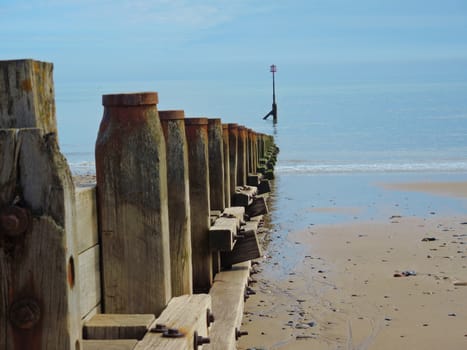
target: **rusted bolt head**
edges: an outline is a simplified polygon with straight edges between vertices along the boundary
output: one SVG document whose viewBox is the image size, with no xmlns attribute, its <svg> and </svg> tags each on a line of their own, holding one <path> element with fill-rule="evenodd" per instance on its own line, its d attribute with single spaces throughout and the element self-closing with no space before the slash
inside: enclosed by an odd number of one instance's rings
<svg viewBox="0 0 467 350">
<path fill-rule="evenodd" d="M 201 346 L 204 344 L 210 344 L 210 338 L 208 337 L 199 336 L 197 332 L 195 330 L 193 339 L 194 341 L 194 350 L 197 350 L 199 346 Z"/>
<path fill-rule="evenodd" d="M 215 318 L 213 314 L 209 308 L 207 310 L 207 327 L 209 328 L 211 324 L 215 321 Z"/>
<path fill-rule="evenodd" d="M 248 335 L 248 331 L 242 331 L 236 328 L 235 329 L 235 337 L 237 341 L 240 337 L 247 335 Z"/>
<path fill-rule="evenodd" d="M 163 333 L 169 330 L 168 329 L 165 324 L 156 324 L 155 327 L 151 328 L 150 331 L 152 333 Z"/>
<path fill-rule="evenodd" d="M 33 327 L 37 324 L 40 319 L 40 309 L 39 305 L 35 300 L 28 298 L 22 299 L 15 302 L 11 305 L 9 315 L 10 321 L 15 328 L 25 329 L 29 329 Z"/>
<path fill-rule="evenodd" d="M 15 206 L 11 206 L 3 210 L 0 214 L 0 230 L 7 235 L 11 237 L 14 237 L 18 236 L 26 231 L 29 225 L 30 219 L 29 213 L 26 209 Z"/>
<path fill-rule="evenodd" d="M 174 328 L 170 328 L 163 332 L 163 337 L 172 338 L 177 338 L 184 337 L 184 334 L 179 331 L 178 329 Z"/>
</svg>

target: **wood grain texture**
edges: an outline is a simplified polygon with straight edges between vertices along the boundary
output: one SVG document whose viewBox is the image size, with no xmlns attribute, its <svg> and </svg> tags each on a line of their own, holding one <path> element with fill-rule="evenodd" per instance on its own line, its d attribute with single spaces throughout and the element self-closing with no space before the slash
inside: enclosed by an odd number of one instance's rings
<svg viewBox="0 0 467 350">
<path fill-rule="evenodd" d="M 233 194 L 237 185 L 237 168 L 238 156 L 237 152 L 238 144 L 238 128 L 237 124 L 228 124 L 229 140 L 229 162 L 230 168 L 229 166 L 230 188 L 230 193 Z"/>
<path fill-rule="evenodd" d="M 54 96 L 53 67 L 51 63 L 42 62 L 28 59 L 29 60 L 22 60 L 0 61 L 0 128 L 40 128 L 46 133 L 57 133 L 56 122 L 56 116 Z"/>
<path fill-rule="evenodd" d="M 166 141 L 167 163 L 167 179 L 168 187 L 170 192 L 168 198 L 170 242 L 171 276 L 172 295 L 175 296 L 192 293 L 193 287 L 192 262 L 191 224 L 189 174 L 188 161 L 188 148 L 186 139 L 184 119 L 163 119 L 166 112 L 162 111 L 160 114 L 162 127 Z"/>
<path fill-rule="evenodd" d="M 94 308 L 100 304 L 101 298 L 100 262 L 100 257 L 99 246 L 97 245 L 83 252 L 78 257 L 79 271 L 80 304 L 80 315 L 82 319 L 91 312 Z"/>
<path fill-rule="evenodd" d="M 224 201 L 225 199 L 224 207 L 230 207 L 231 203 L 230 170 L 230 152 L 229 135 L 228 124 L 223 124 L 223 144 L 224 166 Z"/>
<path fill-rule="evenodd" d="M 76 207 L 76 229 L 78 244 L 78 249 L 80 253 L 98 244 L 97 210 L 96 195 L 96 186 L 87 186 L 85 187 L 75 187 Z"/>
<path fill-rule="evenodd" d="M 210 295 L 212 299 L 212 310 L 216 318 L 210 330 L 210 334 L 211 344 L 203 345 L 203 350 L 215 350 L 219 349 L 226 350 L 236 350 L 235 328 L 240 328 L 243 315 L 244 301 L 244 293 L 249 275 L 250 265 L 249 261 L 235 266 L 230 270 L 222 271 L 216 275 L 213 286 L 210 291 Z"/>
<path fill-rule="evenodd" d="M 116 106 L 105 106 L 96 145 L 96 172 L 103 273 L 103 308 L 106 313 L 150 313 L 159 314 L 170 299 L 171 295 L 167 179 L 165 142 L 158 115 L 156 105 Z M 137 102 L 140 94 L 130 94 L 122 96 L 123 101 Z M 104 99 L 113 103 L 119 95 L 109 95 L 117 97 Z"/>
<path fill-rule="evenodd" d="M 240 231 L 240 235 L 244 237 L 237 239 L 235 246 L 231 252 L 221 252 L 221 264 L 225 267 L 229 267 L 235 264 L 247 261 L 261 257 L 262 253 L 256 233 L 254 230 L 250 230 L 246 231 Z"/>
<path fill-rule="evenodd" d="M 190 118 L 185 120 L 186 135 L 187 135 L 189 167 L 190 193 L 191 230 L 193 277 L 193 289 L 195 293 L 202 293 L 208 291 L 212 283 L 213 274 L 212 265 L 212 257 L 209 245 L 210 209 L 209 184 L 208 132 L 206 118 Z"/>
<path fill-rule="evenodd" d="M 59 151 L 57 141 L 53 134 L 44 135 L 40 129 L 23 129 L 15 131 L 15 136 L 10 132 L 0 132 L 1 145 L 10 145 L 8 151 L 2 147 L 2 169 L 16 166 L 16 170 L 2 171 L 0 182 L 3 194 L 0 208 L 14 203 L 31 210 L 32 220 L 26 233 L 14 238 L 0 234 L 0 297 L 2 309 L 0 313 L 0 348 L 5 350 L 20 349 L 74 349 L 75 343 L 80 338 L 79 281 L 79 271 L 75 238 L 74 189 L 70 172 L 65 159 Z M 12 136 L 15 140 L 15 155 L 11 154 Z M 18 160 L 13 163 L 3 163 L 6 158 Z M 17 174 L 14 182 L 12 174 Z M 24 318 L 25 311 L 28 317 Z"/>
<path fill-rule="evenodd" d="M 155 321 L 155 316 L 151 314 L 97 314 L 89 320 L 84 323 L 83 328 L 83 337 L 86 339 L 135 339 L 139 340 L 143 338 L 151 324 Z"/>
<path fill-rule="evenodd" d="M 157 324 L 161 324 L 171 328 L 177 329 L 185 335 L 180 338 L 164 338 L 161 333 L 147 333 L 145 337 L 136 346 L 135 350 L 194 350 L 193 343 L 194 332 L 201 336 L 208 337 L 207 318 L 207 310 L 212 308 L 210 295 L 206 294 L 197 294 L 195 295 L 186 295 L 173 298 L 170 302 L 167 307 L 156 320 L 153 325 Z M 223 349 L 221 346 L 217 349 Z"/>
<path fill-rule="evenodd" d="M 213 226 L 211 226 L 209 230 L 210 238 L 210 247 L 212 251 L 232 251 L 234 246 L 234 242 L 237 232 L 239 220 L 236 218 L 218 218 L 215 222 Z"/>
<path fill-rule="evenodd" d="M 223 139 L 222 123 L 220 119 L 209 119 L 208 128 L 209 175 L 210 193 L 210 206 L 211 210 L 222 210 L 225 208 L 224 183 L 224 162 Z"/>
</svg>

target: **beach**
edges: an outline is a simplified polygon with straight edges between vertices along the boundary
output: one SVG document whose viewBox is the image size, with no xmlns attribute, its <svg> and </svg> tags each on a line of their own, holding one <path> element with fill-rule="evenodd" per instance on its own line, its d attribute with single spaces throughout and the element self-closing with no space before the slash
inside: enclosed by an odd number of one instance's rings
<svg viewBox="0 0 467 350">
<path fill-rule="evenodd" d="M 271 216 L 267 231 L 263 234 L 264 256 L 253 265 L 255 282 L 252 286 L 255 292 L 246 303 L 242 329 L 250 333 L 239 341 L 239 349 L 461 349 L 467 348 L 467 220 L 467 182 L 462 174 L 350 174 L 307 176 L 282 175 L 279 172 L 270 204 Z"/>
</svg>

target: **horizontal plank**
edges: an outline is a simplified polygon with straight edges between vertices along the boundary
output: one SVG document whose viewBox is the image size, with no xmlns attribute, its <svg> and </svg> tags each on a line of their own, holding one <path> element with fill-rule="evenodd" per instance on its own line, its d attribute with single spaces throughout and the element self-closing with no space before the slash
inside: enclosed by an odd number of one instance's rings
<svg viewBox="0 0 467 350">
<path fill-rule="evenodd" d="M 210 330 L 210 337 L 211 343 L 203 346 L 203 350 L 215 350 L 219 349 L 226 350 L 232 350 L 236 349 L 236 345 L 235 328 L 240 329 L 243 314 L 244 304 L 244 295 L 249 275 L 250 267 L 250 261 L 233 266 L 232 270 L 223 271 L 217 274 L 210 292 L 212 300 L 212 310 L 216 318 Z"/>
<path fill-rule="evenodd" d="M 96 186 L 87 186 L 85 187 L 75 187 L 76 217 L 76 228 L 78 243 L 78 250 L 80 253 L 90 248 L 98 243 L 97 214 L 96 203 Z"/>
<path fill-rule="evenodd" d="M 162 333 L 148 332 L 143 340 L 138 343 L 135 350 L 193 350 L 195 332 L 200 336 L 207 337 L 208 333 L 208 324 L 207 320 L 208 310 L 212 310 L 211 297 L 207 294 L 197 294 L 193 295 L 188 295 L 172 298 L 168 305 L 157 319 L 152 326 L 163 325 L 168 328 L 177 330 L 183 335 L 178 338 L 170 338 L 164 337 Z"/>
<path fill-rule="evenodd" d="M 79 277 L 78 281 L 80 289 L 80 313 L 82 319 L 84 317 L 100 303 L 101 295 L 100 268 L 100 257 L 99 246 L 95 244 L 95 246 L 78 255 L 79 271 L 78 269 Z"/>
<path fill-rule="evenodd" d="M 137 344 L 137 340 L 129 339 L 120 339 L 116 340 L 82 340 L 80 343 L 81 347 L 79 348 L 82 350 L 133 350 Z"/>
<path fill-rule="evenodd" d="M 241 238 L 237 239 L 237 241 L 232 251 L 230 252 L 221 252 L 221 265 L 224 267 L 229 267 L 235 264 L 243 262 L 261 257 L 262 253 L 257 236 L 256 232 L 253 230 L 246 231 L 240 232 Z"/>
<path fill-rule="evenodd" d="M 244 222 L 245 210 L 246 209 L 242 206 L 234 206 L 226 208 L 225 208 L 222 214 L 222 217 L 234 217 L 238 218 L 239 222 L 242 223 Z"/>
<path fill-rule="evenodd" d="M 210 247 L 212 251 L 232 251 L 236 237 L 237 232 L 239 225 L 239 221 L 237 217 L 231 218 L 227 218 L 221 217 L 216 220 L 213 226 L 210 227 L 209 231 Z"/>
<path fill-rule="evenodd" d="M 146 333 L 148 329 L 155 319 L 155 316 L 151 314 L 97 314 L 88 321 L 84 323 L 83 330 L 83 337 L 86 339 L 99 339 L 103 340 L 116 339 L 142 339 Z"/>
<path fill-rule="evenodd" d="M 261 196 L 256 196 L 258 197 L 253 198 L 252 202 L 246 209 L 246 213 L 248 217 L 252 217 L 260 215 L 264 215 L 268 213 L 268 207 L 266 202 L 266 198 L 265 198 Z"/>
</svg>

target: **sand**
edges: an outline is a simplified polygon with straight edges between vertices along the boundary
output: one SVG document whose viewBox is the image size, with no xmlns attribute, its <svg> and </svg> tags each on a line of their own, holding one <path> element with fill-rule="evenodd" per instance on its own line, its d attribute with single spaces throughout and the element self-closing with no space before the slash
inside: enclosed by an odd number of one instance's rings
<svg viewBox="0 0 467 350">
<path fill-rule="evenodd" d="M 402 216 L 397 212 L 382 219 L 373 220 L 357 219 L 341 223 L 311 225 L 305 229 L 282 232 L 280 223 L 263 239 L 266 245 L 265 256 L 254 267 L 258 273 L 252 276 L 258 281 L 252 286 L 256 292 L 246 303 L 242 329 L 250 333 L 240 339 L 238 349 L 467 349 L 467 214 L 438 214 L 434 197 L 425 216 Z M 467 182 L 419 182 L 379 184 L 385 190 L 416 191 L 437 195 L 463 197 L 467 196 Z M 324 208 L 312 208 L 316 213 L 341 210 L 357 213 L 365 208 Z"/>
</svg>

